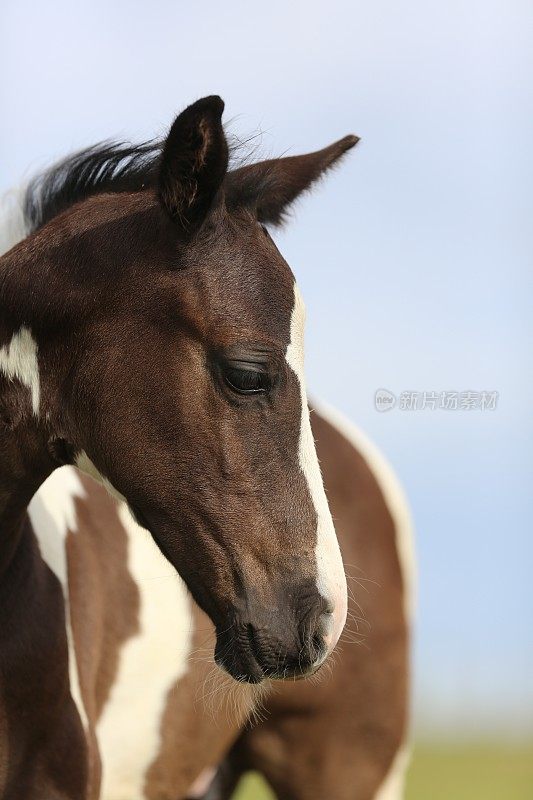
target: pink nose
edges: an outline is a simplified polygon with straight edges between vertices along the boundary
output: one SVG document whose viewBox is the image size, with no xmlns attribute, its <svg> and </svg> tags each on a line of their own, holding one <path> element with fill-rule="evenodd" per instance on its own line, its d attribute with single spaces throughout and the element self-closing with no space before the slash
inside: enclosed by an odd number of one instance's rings
<svg viewBox="0 0 533 800">
<path fill-rule="evenodd" d="M 332 604 L 333 608 L 327 630 L 324 636 L 324 640 L 327 648 L 327 655 L 331 653 L 337 644 L 346 623 L 347 615 L 347 596 L 345 592 L 339 591 L 336 595 Z"/>
</svg>

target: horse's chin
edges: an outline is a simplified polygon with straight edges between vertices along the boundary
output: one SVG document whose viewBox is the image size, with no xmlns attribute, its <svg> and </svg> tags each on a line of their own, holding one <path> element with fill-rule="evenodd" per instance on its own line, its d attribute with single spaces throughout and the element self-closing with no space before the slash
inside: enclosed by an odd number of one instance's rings
<svg viewBox="0 0 533 800">
<path fill-rule="evenodd" d="M 215 650 L 215 663 L 224 671 L 238 682 L 245 682 L 256 685 L 262 683 L 267 677 L 257 659 L 250 642 L 239 637 L 231 638 L 224 633 L 220 634 L 217 631 L 217 638 Z"/>
</svg>

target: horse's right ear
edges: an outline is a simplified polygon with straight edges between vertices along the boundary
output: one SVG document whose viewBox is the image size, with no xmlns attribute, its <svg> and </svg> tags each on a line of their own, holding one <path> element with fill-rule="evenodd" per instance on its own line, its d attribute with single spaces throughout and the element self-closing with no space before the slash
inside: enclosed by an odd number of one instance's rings
<svg viewBox="0 0 533 800">
<path fill-rule="evenodd" d="M 191 236 L 199 229 L 209 212 L 226 174 L 228 162 L 228 148 L 221 120 L 224 104 L 219 96 L 209 96 L 199 100 L 185 109 L 174 121 L 164 145 L 161 160 L 158 187 L 161 202 L 168 213 L 180 227 L 185 236 Z"/>
</svg>

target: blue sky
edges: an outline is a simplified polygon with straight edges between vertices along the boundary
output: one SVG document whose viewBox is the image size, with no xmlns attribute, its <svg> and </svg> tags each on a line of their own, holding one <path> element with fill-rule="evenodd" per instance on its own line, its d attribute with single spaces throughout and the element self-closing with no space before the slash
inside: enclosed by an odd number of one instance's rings
<svg viewBox="0 0 533 800">
<path fill-rule="evenodd" d="M 520 734 L 533 728 L 533 562 L 531 321 L 532 277 L 533 6 L 527 2 L 342 2 L 268 3 L 82 2 L 5 0 L 0 11 L 0 63 L 1 69 L 0 190 L 70 150 L 113 135 L 136 139 L 161 134 L 181 107 L 204 94 L 221 93 L 233 132 L 244 137 L 261 130 L 261 152 L 266 155 L 315 149 L 351 131 L 363 137 L 360 145 L 319 190 L 299 204 L 292 224 L 277 239 L 298 277 L 308 306 L 308 377 L 313 393 L 340 407 L 380 444 L 406 485 L 416 524 L 420 566 L 419 619 L 416 647 L 416 725 L 440 735 L 451 731 Z M 392 390 L 498 390 L 496 411 L 375 411 L 372 397 L 380 386 Z"/>
</svg>

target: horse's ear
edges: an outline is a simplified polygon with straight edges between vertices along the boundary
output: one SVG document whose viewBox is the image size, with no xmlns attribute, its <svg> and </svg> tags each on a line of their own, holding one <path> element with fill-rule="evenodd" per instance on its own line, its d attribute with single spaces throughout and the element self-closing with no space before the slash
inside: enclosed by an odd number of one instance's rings
<svg viewBox="0 0 533 800">
<path fill-rule="evenodd" d="M 230 207 L 247 207 L 255 213 L 259 221 L 276 225 L 283 223 L 285 213 L 292 202 L 303 192 L 307 190 L 333 166 L 350 149 L 357 144 L 359 138 L 353 135 L 349 135 L 321 150 L 304 155 L 268 160 L 239 168 L 228 174 L 225 187 L 226 195 L 226 204 Z"/>
<path fill-rule="evenodd" d="M 224 104 L 219 96 L 209 96 L 199 100 L 185 109 L 174 121 L 164 145 L 161 160 L 158 189 L 163 206 L 187 236 L 193 235 L 203 223 L 222 184 L 228 166 L 228 148 L 221 120 Z"/>
</svg>

